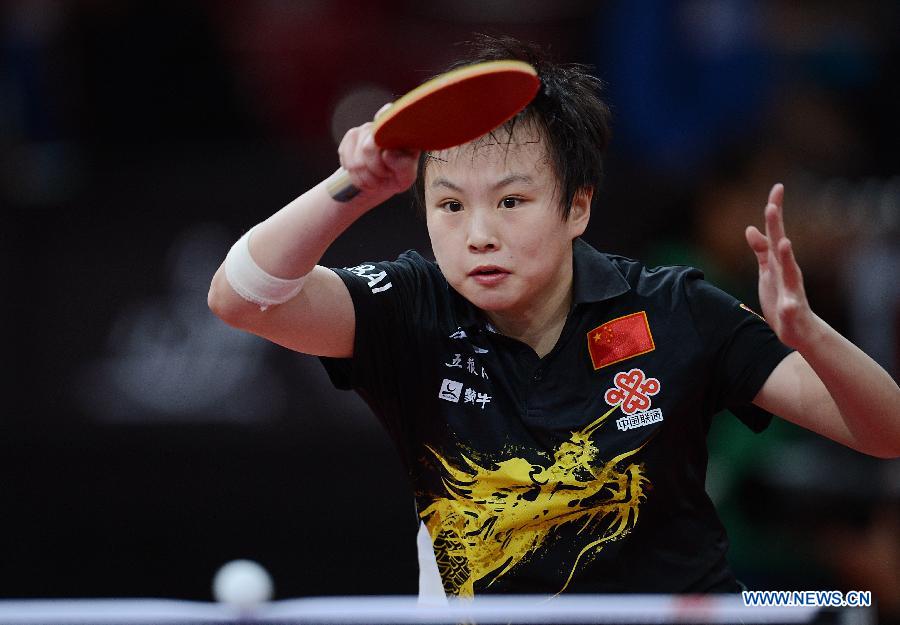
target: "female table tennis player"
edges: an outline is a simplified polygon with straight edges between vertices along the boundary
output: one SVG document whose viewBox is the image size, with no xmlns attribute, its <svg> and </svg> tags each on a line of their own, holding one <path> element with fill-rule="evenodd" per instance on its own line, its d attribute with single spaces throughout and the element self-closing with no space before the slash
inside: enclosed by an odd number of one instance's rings
<svg viewBox="0 0 900 625">
<path fill-rule="evenodd" d="M 428 528 L 447 594 L 595 592 L 727 592 L 741 589 L 726 560 L 726 535 L 704 488 L 707 457 L 705 437 L 713 415 L 727 407 L 754 431 L 762 431 L 776 415 L 864 453 L 886 458 L 900 456 L 900 389 L 884 370 L 812 312 L 782 219 L 783 187 L 774 185 L 764 209 L 764 232 L 748 226 L 745 238 L 759 265 L 759 293 L 763 318 L 704 280 L 700 271 L 682 267 L 646 268 L 636 261 L 599 252 L 580 239 L 593 210 L 608 136 L 608 109 L 598 94 L 598 81 L 581 68 L 550 63 L 535 47 L 506 39 L 482 39 L 466 63 L 511 58 L 527 61 L 537 69 L 542 88 L 526 109 L 497 130 L 459 147 L 425 154 L 377 148 L 369 123 L 348 131 L 339 148 L 340 161 L 360 193 L 345 203 L 334 200 L 324 181 L 275 213 L 236 243 L 213 278 L 208 303 L 227 323 L 297 351 L 320 356 L 335 385 L 361 393 L 395 440 L 416 491 L 417 511 Z M 340 270 L 316 266 L 326 248 L 358 217 L 411 186 L 424 213 L 436 263 L 410 251 L 391 262 L 368 262 Z"/>
</svg>

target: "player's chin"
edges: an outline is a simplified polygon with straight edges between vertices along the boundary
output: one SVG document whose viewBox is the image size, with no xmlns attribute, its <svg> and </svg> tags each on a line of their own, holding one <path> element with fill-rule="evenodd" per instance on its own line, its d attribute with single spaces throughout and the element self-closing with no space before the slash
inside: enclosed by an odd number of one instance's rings
<svg viewBox="0 0 900 625">
<path fill-rule="evenodd" d="M 476 285 L 468 288 L 464 288 L 462 293 L 464 297 L 479 309 L 490 312 L 502 312 L 514 309 L 520 300 L 511 289 L 487 288 Z"/>
</svg>

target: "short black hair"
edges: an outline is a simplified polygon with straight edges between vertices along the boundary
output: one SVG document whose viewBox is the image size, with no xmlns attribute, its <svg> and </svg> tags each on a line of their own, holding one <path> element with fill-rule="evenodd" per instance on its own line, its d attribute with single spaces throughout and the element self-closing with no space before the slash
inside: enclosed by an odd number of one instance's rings
<svg viewBox="0 0 900 625">
<path fill-rule="evenodd" d="M 464 44 L 469 54 L 450 65 L 445 71 L 480 62 L 509 59 L 520 60 L 531 64 L 536 70 L 541 81 L 541 87 L 532 102 L 521 112 L 502 126 L 511 139 L 516 124 L 533 124 L 543 136 L 550 161 L 560 185 L 559 192 L 561 218 L 567 219 L 576 194 L 585 187 L 594 190 L 594 202 L 603 176 L 603 156 L 609 142 L 611 114 L 609 105 L 600 97 L 605 83 L 592 74 L 593 67 L 582 64 L 561 64 L 553 61 L 539 45 L 506 36 L 479 35 Z M 418 174 L 413 190 L 415 207 L 424 212 L 424 175 L 430 154 L 423 152 L 420 158 Z"/>
</svg>

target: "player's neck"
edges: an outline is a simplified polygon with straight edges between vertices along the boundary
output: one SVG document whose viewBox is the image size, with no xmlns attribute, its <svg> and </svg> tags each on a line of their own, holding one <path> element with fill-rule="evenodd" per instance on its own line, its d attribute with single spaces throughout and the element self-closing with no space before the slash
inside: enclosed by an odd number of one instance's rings
<svg viewBox="0 0 900 625">
<path fill-rule="evenodd" d="M 559 280 L 554 281 L 550 290 L 527 310 L 512 312 L 506 311 L 500 312 L 494 311 L 486 313 L 491 322 L 498 331 L 505 335 L 518 340 L 530 346 L 541 359 L 550 352 L 559 338 L 571 307 L 573 295 L 573 275 L 571 266 L 565 267 Z"/>
</svg>

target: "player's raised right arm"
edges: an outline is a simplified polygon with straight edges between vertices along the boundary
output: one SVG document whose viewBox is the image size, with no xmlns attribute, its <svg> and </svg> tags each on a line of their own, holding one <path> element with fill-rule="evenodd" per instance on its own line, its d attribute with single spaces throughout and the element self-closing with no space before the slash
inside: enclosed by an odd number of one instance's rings
<svg viewBox="0 0 900 625">
<path fill-rule="evenodd" d="M 287 280 L 307 276 L 299 293 L 286 302 L 264 309 L 238 294 L 227 277 L 224 261 L 213 277 L 208 297 L 210 309 L 228 324 L 268 339 L 293 350 L 310 354 L 337 357 L 352 357 L 355 328 L 355 316 L 352 301 L 345 285 L 333 271 L 316 265 L 325 251 L 338 236 L 358 218 L 393 195 L 407 189 L 415 179 L 418 153 L 379 149 L 371 136 L 371 123 L 348 131 L 339 148 L 340 163 L 349 173 L 351 182 L 362 192 L 350 201 L 340 202 L 332 198 L 325 180 L 291 202 L 257 226 L 249 240 L 250 258 L 260 269 L 271 276 Z"/>
</svg>

